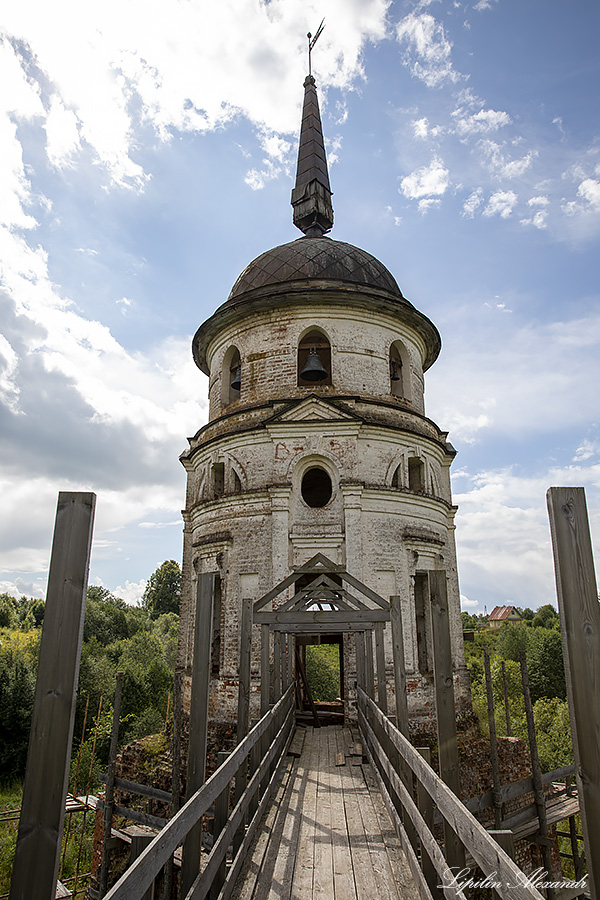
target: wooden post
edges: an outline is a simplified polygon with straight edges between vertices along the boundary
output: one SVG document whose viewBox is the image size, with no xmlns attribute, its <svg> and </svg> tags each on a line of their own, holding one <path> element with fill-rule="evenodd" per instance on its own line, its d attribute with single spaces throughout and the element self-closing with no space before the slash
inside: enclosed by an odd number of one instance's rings
<svg viewBox="0 0 600 900">
<path fill-rule="evenodd" d="M 434 900 L 442 900 L 443 894 L 438 886 L 440 882 L 440 878 L 431 858 L 427 852 L 427 849 L 421 841 L 421 867 L 425 878 Z M 432 799 L 422 782 L 417 777 L 417 804 L 420 812 L 429 830 L 433 832 L 434 814 L 434 804 Z M 429 765 L 431 764 L 431 751 L 429 747 L 416 748 L 418 752 Z"/>
<path fill-rule="evenodd" d="M 215 802 L 215 808 L 213 824 L 213 839 L 216 842 L 227 821 L 229 810 L 229 802 L 230 782 L 227 782 L 222 791 L 217 798 Z M 211 887 L 210 894 L 211 900 L 216 900 L 226 877 L 226 857 L 224 857 L 214 881 Z M 225 751 L 218 751 L 217 765 L 218 769 L 228 758 L 229 754 Z"/>
<path fill-rule="evenodd" d="M 502 818 L 502 810 L 501 787 L 496 730 L 495 715 L 489 653 L 486 647 L 484 649 L 484 663 L 488 712 L 488 719 L 490 738 L 490 745 L 492 769 L 493 787 L 494 821 L 495 829 L 500 829 Z"/>
<path fill-rule="evenodd" d="M 251 680 L 251 660 L 253 599 L 243 599 L 242 604 L 242 612 L 240 632 L 240 651 L 237 722 L 237 744 L 241 743 L 248 733 L 249 729 L 250 696 Z M 238 771 L 235 782 L 234 806 L 238 802 L 247 785 L 247 764 L 244 764 Z M 234 856 L 243 839 L 244 833 L 244 821 L 242 821 L 234 840 Z"/>
<path fill-rule="evenodd" d="M 295 637 L 291 634 L 287 634 L 287 688 L 291 685 L 294 680 L 294 655 Z"/>
<path fill-rule="evenodd" d="M 396 727 L 406 738 L 410 740 L 408 717 L 407 693 L 401 608 L 401 597 L 393 594 L 390 598 L 390 619 L 392 640 L 394 675 L 395 697 Z M 390 759 L 408 791 L 413 795 L 413 775 L 409 766 L 402 758 L 396 749 L 389 747 Z M 401 810 L 404 827 L 411 845 L 416 852 L 418 845 L 417 833 L 410 818 L 406 813 L 398 798 Z"/>
<path fill-rule="evenodd" d="M 441 778 L 460 800 L 460 781 L 451 649 L 447 595 L 446 572 L 431 569 L 428 573 L 429 590 L 431 605 L 432 634 L 438 739 L 440 774 Z M 448 822 L 444 822 L 446 857 L 449 867 L 465 867 L 465 855 L 463 846 Z"/>
<path fill-rule="evenodd" d="M 358 630 L 355 634 L 356 658 L 356 676 L 357 686 L 367 691 L 366 684 L 366 670 L 365 649 L 364 632 Z"/>
<path fill-rule="evenodd" d="M 208 706 L 211 666 L 212 627 L 214 598 L 217 574 L 213 573 L 203 573 L 198 576 L 197 586 L 193 660 L 192 665 L 192 684 L 190 706 L 189 737 L 187 775 L 187 795 L 188 799 L 201 787 L 205 780 L 208 730 Z M 200 870 L 202 823 L 201 819 L 188 833 L 183 846 L 183 855 L 181 873 L 181 895 L 186 896 Z"/>
<path fill-rule="evenodd" d="M 282 646 L 282 632 L 275 632 L 273 638 L 273 703 L 276 703 L 282 697 L 282 654 L 281 650 Z"/>
<path fill-rule="evenodd" d="M 588 889 L 591 896 L 596 896 L 600 890 L 600 615 L 584 488 L 549 488 L 547 496 L 552 538 L 569 710 L 573 740 L 575 764 L 588 875 Z"/>
<path fill-rule="evenodd" d="M 392 639 L 394 673 L 396 726 L 405 737 L 409 738 L 406 679 L 401 608 L 400 604 L 401 600 L 400 596 L 395 595 L 390 597 L 390 615 Z"/>
<path fill-rule="evenodd" d="M 263 624 L 261 627 L 261 684 L 260 688 L 261 694 L 261 706 L 260 704 L 261 717 L 267 712 L 270 706 L 270 673 L 271 669 L 270 664 L 270 630 L 268 625 Z"/>
<path fill-rule="evenodd" d="M 504 704 L 506 724 L 506 732 L 507 736 L 512 736 L 512 732 L 511 723 L 509 703 L 505 661 L 503 659 L 501 663 L 503 686 Z"/>
<path fill-rule="evenodd" d="M 379 707 L 386 716 L 388 712 L 387 695 L 387 689 L 385 667 L 385 656 L 384 633 L 385 623 L 379 622 L 375 624 L 375 647 L 377 678 L 377 700 Z"/>
<path fill-rule="evenodd" d="M 116 760 L 117 756 L 123 677 L 123 672 L 118 672 L 116 678 L 116 684 L 111 735 L 107 773 L 103 818 L 102 858 L 99 881 L 99 890 L 101 898 L 106 892 L 108 879 L 109 847 L 111 836 L 114 801 L 114 787 Z"/>
<path fill-rule="evenodd" d="M 542 775 L 537 746 L 537 742 L 527 667 L 525 651 L 520 651 L 520 661 L 527 725 L 531 760 L 534 797 L 539 824 L 538 833 L 541 839 L 542 851 L 546 871 L 550 877 L 552 873 L 552 863 L 551 850 L 552 842 L 548 840 L 548 830 L 546 810 L 546 802 L 543 788 Z M 547 887 L 547 897 L 551 900 L 556 896 L 553 888 Z"/>
<path fill-rule="evenodd" d="M 180 808 L 181 772 L 181 732 L 183 671 L 177 670 L 174 675 L 173 696 L 173 724 L 172 747 L 172 763 L 171 808 L 170 819 L 176 814 Z M 174 864 L 172 855 L 164 869 L 164 879 L 163 900 L 171 900 Z"/>
<path fill-rule="evenodd" d="M 375 700 L 374 669 L 373 640 L 373 633 L 372 629 L 364 631 L 365 651 L 365 664 L 366 692 L 371 699 Z"/>
<path fill-rule="evenodd" d="M 130 866 L 139 857 L 156 835 L 151 833 L 133 830 L 129 832 L 131 837 L 130 854 Z M 154 882 L 144 893 L 140 900 L 154 900 L 155 894 L 155 887 Z"/>
<path fill-rule="evenodd" d="M 59 492 L 34 701 L 20 819 L 9 900 L 47 900 L 55 895 L 59 864 L 69 770 L 91 544 L 96 497 L 93 493 Z"/>
</svg>

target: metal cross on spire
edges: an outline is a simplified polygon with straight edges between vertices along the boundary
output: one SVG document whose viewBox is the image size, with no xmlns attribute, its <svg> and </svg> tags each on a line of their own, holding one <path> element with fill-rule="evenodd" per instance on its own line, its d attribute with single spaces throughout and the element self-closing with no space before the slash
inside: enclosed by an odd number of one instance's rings
<svg viewBox="0 0 600 900">
<path fill-rule="evenodd" d="M 321 34 L 324 28 L 324 18 L 323 18 L 314 36 L 314 38 L 310 32 L 307 34 L 308 42 L 308 52 L 309 74 L 310 76 L 312 74 L 311 67 L 311 53 L 313 48 Z"/>
</svg>

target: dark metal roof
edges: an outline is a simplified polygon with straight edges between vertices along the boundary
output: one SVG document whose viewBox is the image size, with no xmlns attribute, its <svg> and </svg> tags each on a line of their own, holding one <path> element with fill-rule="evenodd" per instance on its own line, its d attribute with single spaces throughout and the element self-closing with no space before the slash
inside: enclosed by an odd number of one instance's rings
<svg viewBox="0 0 600 900">
<path fill-rule="evenodd" d="M 310 75 L 305 79 L 304 86 L 305 92 L 298 155 L 296 182 L 292 193 L 293 221 L 296 226 L 307 235 L 316 236 L 323 235 L 332 229 L 334 217 L 331 201 L 331 192 L 315 79 Z"/>
<path fill-rule="evenodd" d="M 336 241 L 326 237 L 304 237 L 269 250 L 250 263 L 237 279 L 227 300 L 233 300 L 248 292 L 270 285 L 310 280 L 345 282 L 384 290 L 401 298 L 402 294 L 394 278 L 387 268 L 371 254 L 348 243 Z"/>
</svg>

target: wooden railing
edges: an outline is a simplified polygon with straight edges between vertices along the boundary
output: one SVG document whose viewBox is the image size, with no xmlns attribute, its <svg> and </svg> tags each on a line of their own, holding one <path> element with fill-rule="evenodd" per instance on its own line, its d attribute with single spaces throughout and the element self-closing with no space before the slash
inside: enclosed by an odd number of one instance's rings
<svg viewBox="0 0 600 900">
<path fill-rule="evenodd" d="M 106 895 L 105 900 L 140 900 L 178 847 L 183 843 L 185 856 L 185 839 L 213 803 L 228 811 L 231 783 L 235 778 L 237 786 L 244 785 L 242 790 L 236 789 L 236 803 L 220 825 L 220 832 L 214 835 L 214 844 L 201 870 L 198 859 L 198 873 L 184 900 L 202 900 L 210 894 L 219 900 L 227 900 L 240 870 L 248 847 L 271 796 L 294 729 L 294 693 L 291 685 L 282 698 L 269 710 L 216 771 L 168 823 Z M 234 848 L 233 862 L 226 872 L 227 851 L 232 843 Z"/>
<path fill-rule="evenodd" d="M 400 836 L 415 881 L 422 897 L 431 899 L 443 896 L 455 900 L 465 900 L 465 894 L 459 885 L 471 879 L 482 881 L 488 875 L 497 896 L 505 900 L 543 900 L 542 894 L 526 880 L 522 871 L 439 777 L 407 739 L 381 711 L 372 699 L 359 686 L 358 691 L 359 727 L 367 754 L 377 777 L 381 791 Z M 438 810 L 444 822 L 468 851 L 480 871 L 465 869 L 461 878 L 455 868 L 451 869 L 431 829 L 434 807 Z M 413 775 L 416 780 L 418 803 L 414 800 Z"/>
</svg>

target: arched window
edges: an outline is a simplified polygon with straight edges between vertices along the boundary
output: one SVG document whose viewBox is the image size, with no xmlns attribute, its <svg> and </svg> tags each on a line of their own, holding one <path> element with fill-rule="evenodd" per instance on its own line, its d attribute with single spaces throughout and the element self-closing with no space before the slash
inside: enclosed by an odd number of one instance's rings
<svg viewBox="0 0 600 900">
<path fill-rule="evenodd" d="M 211 469 L 211 480 L 212 496 L 214 500 L 224 495 L 225 487 L 225 468 L 224 463 L 214 463 Z"/>
<path fill-rule="evenodd" d="M 297 369 L 298 377 L 297 381 L 298 386 L 309 387 L 332 384 L 331 369 L 331 349 L 329 341 L 319 329 L 311 329 L 300 341 L 298 347 L 298 365 Z"/>
<path fill-rule="evenodd" d="M 393 396 L 410 401 L 410 369 L 408 353 L 401 341 L 396 341 L 390 346 L 389 364 L 390 390 Z"/>
<path fill-rule="evenodd" d="M 227 350 L 223 359 L 222 378 L 222 404 L 225 406 L 234 401 L 240 399 L 241 385 L 241 361 L 238 349 L 234 345 Z"/>
<path fill-rule="evenodd" d="M 409 490 L 413 492 L 423 493 L 425 488 L 424 465 L 423 461 L 417 457 L 411 457 L 408 461 L 408 468 Z"/>
<path fill-rule="evenodd" d="M 403 468 L 402 463 L 396 467 L 392 479 L 392 486 L 396 488 L 402 488 L 404 480 L 403 475 Z"/>
</svg>

